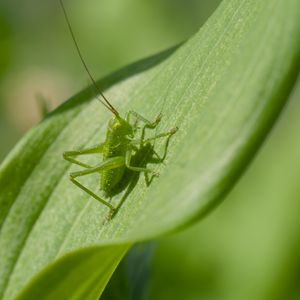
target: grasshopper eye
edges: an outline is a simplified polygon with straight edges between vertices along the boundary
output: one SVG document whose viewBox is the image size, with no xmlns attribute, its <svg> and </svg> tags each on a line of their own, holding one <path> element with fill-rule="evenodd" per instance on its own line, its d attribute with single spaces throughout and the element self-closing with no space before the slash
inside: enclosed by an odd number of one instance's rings
<svg viewBox="0 0 300 300">
<path fill-rule="evenodd" d="M 113 125 L 113 129 L 116 130 L 117 130 L 121 128 L 121 124 L 120 123 L 116 123 Z"/>
</svg>

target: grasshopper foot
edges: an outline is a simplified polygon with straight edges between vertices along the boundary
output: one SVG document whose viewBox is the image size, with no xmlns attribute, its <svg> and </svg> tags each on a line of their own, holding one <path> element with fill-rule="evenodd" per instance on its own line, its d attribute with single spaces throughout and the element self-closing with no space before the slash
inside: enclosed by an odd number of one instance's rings
<svg viewBox="0 0 300 300">
<path fill-rule="evenodd" d="M 169 131 L 169 136 L 171 136 L 177 132 L 179 128 L 177 126 L 173 128 Z"/>
</svg>

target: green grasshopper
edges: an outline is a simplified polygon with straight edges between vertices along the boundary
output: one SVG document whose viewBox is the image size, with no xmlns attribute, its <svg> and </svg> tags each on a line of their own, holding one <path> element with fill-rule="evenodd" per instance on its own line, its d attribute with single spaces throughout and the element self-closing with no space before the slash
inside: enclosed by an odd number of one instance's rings
<svg viewBox="0 0 300 300">
<path fill-rule="evenodd" d="M 167 132 L 156 134 L 150 138 L 145 138 L 146 129 L 155 129 L 161 120 L 161 113 L 152 123 L 135 111 L 129 111 L 124 119 L 108 100 L 101 91 L 92 76 L 84 60 L 70 24 L 63 2 L 59 0 L 73 40 L 82 63 L 97 93 L 102 98 L 96 97 L 114 116 L 109 120 L 107 129 L 106 138 L 104 142 L 89 148 L 78 150 L 64 152 L 63 157 L 68 161 L 84 168 L 83 170 L 70 173 L 70 179 L 74 184 L 110 209 L 110 217 L 114 216 L 123 201 L 121 200 L 118 206 L 114 207 L 110 202 L 104 199 L 110 196 L 115 188 L 118 186 L 123 179 L 126 169 L 136 172 L 144 172 L 145 176 L 150 173 L 154 176 L 158 176 L 158 174 L 145 166 L 134 166 L 131 161 L 134 154 L 137 158 L 140 151 L 148 147 L 161 163 L 165 159 L 170 137 L 179 129 L 176 126 Z M 78 177 L 89 175 L 96 173 L 100 174 L 100 189 L 104 194 L 104 198 L 101 197 L 85 186 L 78 181 Z M 77 156 L 84 155 L 90 155 L 92 154 L 102 154 L 103 158 L 102 162 L 95 166 L 91 166 L 77 159 Z M 163 157 L 161 158 L 149 144 L 150 142 L 163 137 L 166 137 Z M 139 138 L 135 138 L 138 131 L 140 122 L 144 124 L 140 129 L 141 134 Z M 134 118 L 134 122 L 130 121 Z"/>
</svg>

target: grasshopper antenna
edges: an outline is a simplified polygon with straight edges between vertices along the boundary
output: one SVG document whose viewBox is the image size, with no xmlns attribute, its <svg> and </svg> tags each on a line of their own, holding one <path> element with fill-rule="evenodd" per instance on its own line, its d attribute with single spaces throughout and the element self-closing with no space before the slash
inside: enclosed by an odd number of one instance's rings
<svg viewBox="0 0 300 300">
<path fill-rule="evenodd" d="M 104 101 L 100 98 L 97 95 L 96 97 L 101 103 L 117 117 L 120 116 L 118 112 L 112 105 L 104 95 L 101 91 L 93 77 L 90 72 L 85 61 L 81 52 L 78 44 L 73 31 L 65 8 L 62 0 L 59 0 L 60 4 L 62 8 L 63 12 L 65 18 L 70 32 L 75 45 L 79 56 L 82 63 L 88 75 L 91 80 L 96 91 L 104 100 Z"/>
</svg>

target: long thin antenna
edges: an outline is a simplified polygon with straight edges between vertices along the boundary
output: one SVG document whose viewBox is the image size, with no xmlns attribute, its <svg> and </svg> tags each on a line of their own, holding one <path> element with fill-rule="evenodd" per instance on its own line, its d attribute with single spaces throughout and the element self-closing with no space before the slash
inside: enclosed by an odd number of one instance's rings
<svg viewBox="0 0 300 300">
<path fill-rule="evenodd" d="M 59 0 L 60 3 L 70 32 L 75 45 L 79 56 L 88 75 L 92 82 L 95 89 L 98 94 L 100 94 L 104 101 L 98 97 L 97 98 L 102 104 L 114 114 L 118 117 L 119 115 L 118 111 L 116 110 L 104 95 L 101 91 L 93 77 L 90 72 L 86 64 L 76 39 L 73 31 L 65 8 L 62 0 Z"/>
</svg>

